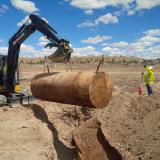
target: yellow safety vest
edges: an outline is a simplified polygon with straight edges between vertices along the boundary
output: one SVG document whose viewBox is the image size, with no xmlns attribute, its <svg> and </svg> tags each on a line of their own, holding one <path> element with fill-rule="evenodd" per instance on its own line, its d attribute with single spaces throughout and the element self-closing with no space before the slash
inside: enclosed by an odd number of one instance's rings
<svg viewBox="0 0 160 160">
<path fill-rule="evenodd" d="M 147 72 L 147 73 L 144 74 L 144 80 L 145 84 L 153 84 L 154 78 L 154 71 L 147 66 L 146 68 L 145 66 L 145 68 Z"/>
</svg>

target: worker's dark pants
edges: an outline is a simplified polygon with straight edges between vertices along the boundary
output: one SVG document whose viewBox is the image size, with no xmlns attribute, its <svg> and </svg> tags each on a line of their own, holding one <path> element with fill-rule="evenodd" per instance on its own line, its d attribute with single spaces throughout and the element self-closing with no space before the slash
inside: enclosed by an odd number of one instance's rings
<svg viewBox="0 0 160 160">
<path fill-rule="evenodd" d="M 153 94 L 153 92 L 152 88 L 150 84 L 146 84 L 146 86 L 148 94 L 149 95 Z"/>
</svg>

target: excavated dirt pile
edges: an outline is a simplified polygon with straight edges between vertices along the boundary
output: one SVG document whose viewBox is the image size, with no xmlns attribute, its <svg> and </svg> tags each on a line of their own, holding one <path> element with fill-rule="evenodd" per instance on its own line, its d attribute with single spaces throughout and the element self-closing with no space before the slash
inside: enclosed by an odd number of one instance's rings
<svg viewBox="0 0 160 160">
<path fill-rule="evenodd" d="M 120 152 L 124 160 L 132 160 L 130 159 L 139 160 L 160 160 L 160 104 L 159 95 L 147 96 L 143 96 L 137 97 L 126 94 L 122 94 L 124 95 L 115 96 L 108 107 L 102 110 L 98 110 L 97 113 L 98 117 L 102 124 L 101 126 L 106 138 L 110 143 L 113 146 Z"/>
<path fill-rule="evenodd" d="M 147 96 L 138 96 L 122 93 L 121 94 L 113 96 L 113 98 L 106 108 L 94 110 L 81 107 L 43 101 L 37 101 L 36 104 L 23 107 L 9 108 L 4 107 L 0 108 L 0 159 L 11 160 L 9 159 L 42 160 L 79 160 L 81 157 L 81 160 L 160 160 L 160 106 L 159 95 Z"/>
</svg>

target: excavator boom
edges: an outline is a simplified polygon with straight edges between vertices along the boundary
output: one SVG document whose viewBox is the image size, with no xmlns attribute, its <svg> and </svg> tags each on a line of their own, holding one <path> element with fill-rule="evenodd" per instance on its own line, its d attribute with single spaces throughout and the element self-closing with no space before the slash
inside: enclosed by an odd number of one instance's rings
<svg viewBox="0 0 160 160">
<path fill-rule="evenodd" d="M 15 101 L 19 98 L 21 102 L 25 97 L 29 98 L 29 95 L 23 93 L 15 92 L 15 88 L 19 85 L 18 68 L 18 63 L 20 48 L 22 43 L 32 34 L 37 30 L 38 31 L 42 33 L 50 42 L 50 43 L 46 45 L 46 47 L 49 45 L 58 49 L 50 55 L 49 58 L 57 62 L 65 63 L 69 61 L 71 56 L 72 50 L 69 45 L 69 41 L 64 39 L 60 38 L 55 30 L 43 19 L 36 15 L 33 14 L 29 15 L 29 18 L 9 40 L 8 54 L 5 59 L 4 64 L 4 65 L 6 69 L 5 74 L 1 69 L 0 75 L 4 75 L 5 76 L 1 76 L 0 82 L 1 82 L 0 86 L 4 86 L 2 91 L 0 91 L 0 97 L 3 96 L 7 98 L 7 101 L 12 102 L 10 101 Z"/>
<path fill-rule="evenodd" d="M 33 33 L 37 30 L 40 32 L 49 40 L 53 47 L 57 47 L 57 50 L 51 55 L 53 62 L 55 59 L 55 61 L 60 58 L 61 59 L 60 63 L 65 63 L 70 60 L 71 54 L 73 50 L 69 47 L 69 41 L 64 39 L 59 38 L 56 31 L 44 20 L 38 16 L 33 14 L 31 14 L 30 16 L 29 14 L 29 19 L 31 22 L 32 23 L 28 24 L 28 21 L 21 26 L 21 27 L 13 36 L 9 41 L 9 45 L 7 63 L 7 72 L 6 86 L 7 92 L 14 92 L 15 80 L 15 73 L 17 69 L 18 65 L 18 61 L 20 48 L 21 44 Z"/>
</svg>

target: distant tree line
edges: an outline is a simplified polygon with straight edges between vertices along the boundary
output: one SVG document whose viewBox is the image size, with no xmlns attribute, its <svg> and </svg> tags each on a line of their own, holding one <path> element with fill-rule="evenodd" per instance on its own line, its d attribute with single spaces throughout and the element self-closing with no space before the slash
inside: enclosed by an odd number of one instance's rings
<svg viewBox="0 0 160 160">
<path fill-rule="evenodd" d="M 143 64 L 145 63 L 154 65 L 156 64 L 160 64 L 160 59 L 144 59 L 132 56 L 128 57 L 130 56 L 104 56 L 104 64 L 127 64 L 125 65 Z M 72 57 L 71 59 L 71 63 L 74 64 L 96 64 L 100 61 L 101 57 L 102 56 L 86 56 L 84 57 Z M 37 64 L 42 65 L 45 63 L 44 58 L 32 58 L 20 57 L 19 63 L 20 62 L 22 64 L 28 64 L 33 65 Z M 48 64 L 52 64 L 53 62 L 49 60 L 48 59 Z"/>
</svg>

